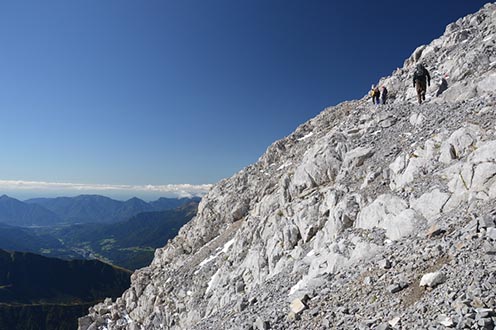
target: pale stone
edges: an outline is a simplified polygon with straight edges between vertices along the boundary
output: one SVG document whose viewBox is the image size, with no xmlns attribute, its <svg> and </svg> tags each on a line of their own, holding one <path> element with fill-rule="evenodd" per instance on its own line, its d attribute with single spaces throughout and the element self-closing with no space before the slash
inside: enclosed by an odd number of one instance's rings
<svg viewBox="0 0 496 330">
<path fill-rule="evenodd" d="M 408 206 L 406 202 L 400 198 L 396 196 L 388 194 L 384 194 L 379 196 L 376 200 L 367 206 L 362 209 L 359 214 L 355 226 L 359 228 L 370 229 L 374 227 L 380 227 L 385 218 L 389 215 L 395 216 L 399 214 L 406 209 Z"/>
<path fill-rule="evenodd" d="M 438 323 L 446 327 L 450 327 L 454 326 L 454 323 L 451 317 L 447 316 L 443 314 L 438 316 Z"/>
<path fill-rule="evenodd" d="M 449 199 L 450 194 L 441 192 L 438 188 L 424 194 L 417 199 L 410 200 L 410 207 L 414 209 L 421 214 L 429 221 L 436 219 L 443 211 L 443 207 Z"/>
<path fill-rule="evenodd" d="M 481 144 L 477 146 L 477 148 L 470 157 L 469 162 L 477 164 L 477 163 L 488 162 L 496 162 L 496 140 L 492 140 L 494 141 L 489 141 Z"/>
<path fill-rule="evenodd" d="M 395 327 L 400 323 L 401 319 L 399 316 L 397 316 L 395 317 L 389 321 L 388 322 L 391 327 Z"/>
<path fill-rule="evenodd" d="M 439 272 L 428 273 L 424 275 L 421 279 L 420 284 L 419 286 L 424 287 L 422 286 L 434 287 L 445 282 L 447 278 L 444 274 L 444 273 L 437 271 Z"/>
<path fill-rule="evenodd" d="M 419 147 L 410 155 L 401 154 L 389 167 L 393 174 L 391 178 L 390 187 L 392 190 L 396 190 L 405 186 L 419 177 L 423 173 L 428 173 L 434 165 L 434 159 L 437 153 L 436 142 L 432 140 L 427 140 L 423 147 Z"/>
<path fill-rule="evenodd" d="M 452 134 L 447 140 L 442 143 L 439 161 L 448 164 L 454 159 L 464 156 L 470 152 L 470 147 L 474 147 L 477 142 L 480 138 L 482 131 L 479 126 L 473 125 L 468 125 L 459 129 L 452 133 Z"/>
<path fill-rule="evenodd" d="M 345 155 L 343 165 L 345 167 L 358 167 L 364 164 L 362 163 L 373 154 L 373 148 L 372 148 L 359 147 L 347 152 Z"/>
<path fill-rule="evenodd" d="M 416 126 L 421 126 L 425 118 L 421 113 L 414 113 L 410 116 L 409 120 L 411 124 L 411 125 Z"/>
<path fill-rule="evenodd" d="M 473 173 L 473 177 L 471 181 L 471 191 L 488 191 L 492 184 L 496 182 L 496 163 L 485 162 L 480 164 L 476 166 Z"/>
<path fill-rule="evenodd" d="M 387 234 L 388 238 L 395 240 L 408 235 L 414 232 L 416 227 L 422 219 L 415 210 L 409 209 L 406 202 L 400 198 L 392 195 L 385 194 L 380 196 L 373 202 L 361 210 L 357 220 L 355 226 L 359 228 L 370 229 L 375 227 L 385 229 Z"/>
<path fill-rule="evenodd" d="M 489 237 L 491 239 L 496 241 L 496 228 L 492 227 L 491 228 L 487 228 L 486 233 L 487 237 Z"/>
<path fill-rule="evenodd" d="M 307 307 L 300 299 L 297 298 L 293 300 L 290 305 L 290 308 L 293 313 L 297 315 L 304 311 Z"/>
<path fill-rule="evenodd" d="M 302 190 L 329 182 L 333 182 L 337 175 L 341 166 L 343 155 L 340 144 L 335 142 L 334 136 L 331 136 L 313 145 L 305 154 L 300 164 L 297 168 L 293 177 L 292 184 L 297 193 L 302 191 Z"/>
<path fill-rule="evenodd" d="M 477 87 L 478 91 L 487 92 L 494 92 L 496 89 L 496 73 L 492 73 L 494 74 L 491 74 L 486 77 L 477 84 Z"/>
</svg>

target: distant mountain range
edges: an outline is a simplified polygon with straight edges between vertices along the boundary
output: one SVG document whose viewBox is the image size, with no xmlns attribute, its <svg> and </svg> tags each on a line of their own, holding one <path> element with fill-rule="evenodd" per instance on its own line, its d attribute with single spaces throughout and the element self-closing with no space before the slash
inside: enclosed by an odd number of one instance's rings
<svg viewBox="0 0 496 330">
<path fill-rule="evenodd" d="M 182 226 L 190 220 L 196 213 L 199 199 L 172 199 L 162 198 L 149 204 L 135 197 L 125 202 L 119 202 L 103 196 L 86 195 L 73 198 L 38 199 L 27 202 L 22 202 L 6 196 L 0 197 L 0 215 L 2 210 L 2 200 L 7 204 L 15 205 L 19 214 L 23 209 L 35 207 L 45 210 L 44 206 L 31 203 L 40 203 L 52 209 L 45 211 L 55 214 L 52 210 L 61 214 L 54 216 L 58 219 L 69 218 L 62 213 L 66 210 L 75 220 L 76 210 L 86 210 L 79 212 L 79 218 L 83 213 L 94 221 L 96 212 L 110 216 L 118 213 L 112 211 L 118 210 L 123 218 L 126 213 L 132 214 L 123 221 L 111 223 L 101 223 L 97 222 L 72 224 L 65 222 L 64 224 L 33 227 L 20 227 L 0 223 L 0 249 L 38 253 L 45 256 L 66 259 L 99 259 L 132 270 L 146 266 L 151 262 L 156 248 L 164 246 L 168 240 L 174 237 Z M 134 214 L 138 209 L 166 209 L 165 211 L 151 211 Z M 110 210 L 103 208 L 103 204 L 109 206 Z M 37 222 L 25 220 L 24 224 Z M 176 209 L 167 209 L 178 205 Z"/>
<path fill-rule="evenodd" d="M 40 198 L 30 199 L 23 202 L 5 195 L 0 197 L 0 223 L 16 226 L 28 227 L 31 226 L 51 226 L 59 224 L 94 223 L 113 223 L 126 220 L 142 212 L 163 211 L 170 209 L 175 208 L 191 201 L 199 201 L 201 198 L 184 198 L 180 199 L 166 198 L 161 198 L 155 201 L 149 203 L 137 198 L 132 198 L 126 201 L 119 201 L 106 197 L 98 195 L 82 195 L 74 197 Z"/>
<path fill-rule="evenodd" d="M 51 211 L 39 205 L 26 203 L 2 194 L 0 197 L 0 223 L 18 226 L 47 226 L 56 224 L 62 222 L 61 218 Z"/>
<path fill-rule="evenodd" d="M 0 250 L 0 329 L 77 329 L 77 318 L 85 313 L 89 304 L 100 301 L 105 297 L 117 297 L 130 285 L 130 272 L 122 270 L 96 260 L 76 260 L 68 261 L 40 256 L 31 253 L 11 252 Z"/>
</svg>

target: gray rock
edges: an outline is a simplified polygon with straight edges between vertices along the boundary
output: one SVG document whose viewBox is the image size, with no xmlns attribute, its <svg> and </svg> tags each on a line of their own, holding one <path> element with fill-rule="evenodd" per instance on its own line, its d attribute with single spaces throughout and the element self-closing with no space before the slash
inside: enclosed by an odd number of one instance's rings
<svg viewBox="0 0 496 330">
<path fill-rule="evenodd" d="M 437 319 L 438 323 L 446 327 L 452 327 L 455 325 L 453 321 L 449 316 L 442 314 L 440 315 L 439 315 Z"/>
<path fill-rule="evenodd" d="M 390 330 L 393 328 L 387 323 L 382 323 L 380 324 L 374 329 L 379 330 Z"/>
<path fill-rule="evenodd" d="M 255 322 L 253 326 L 255 330 L 265 330 L 270 329 L 270 322 L 268 321 L 264 321 L 262 318 L 258 317 Z"/>
<path fill-rule="evenodd" d="M 301 315 L 299 314 L 297 314 L 292 311 L 288 314 L 288 316 L 287 317 L 290 322 L 293 322 L 301 319 Z"/>
<path fill-rule="evenodd" d="M 244 298 L 241 298 L 236 304 L 236 310 L 237 312 L 241 312 L 247 308 L 249 304 L 248 305 L 248 301 Z"/>
<path fill-rule="evenodd" d="M 398 326 L 401 322 L 401 318 L 398 316 L 397 316 L 393 318 L 389 321 L 388 322 L 389 325 L 394 328 L 394 327 Z"/>
<path fill-rule="evenodd" d="M 494 217 L 490 214 L 489 214 L 479 218 L 478 217 L 479 227 L 484 228 L 495 228 L 496 226 L 494 219 Z"/>
<path fill-rule="evenodd" d="M 486 232 L 487 237 L 495 241 L 496 241 L 496 228 L 488 228 Z"/>
<path fill-rule="evenodd" d="M 384 269 L 390 269 L 392 265 L 390 261 L 387 259 L 383 259 L 380 261 L 379 262 L 378 266 Z"/>
<path fill-rule="evenodd" d="M 85 316 L 78 319 L 78 328 L 87 329 L 93 322 L 92 318 L 89 316 Z"/>
<path fill-rule="evenodd" d="M 393 284 L 389 286 L 388 285 L 387 290 L 391 293 L 396 293 L 402 290 L 402 288 L 400 284 Z"/>
</svg>

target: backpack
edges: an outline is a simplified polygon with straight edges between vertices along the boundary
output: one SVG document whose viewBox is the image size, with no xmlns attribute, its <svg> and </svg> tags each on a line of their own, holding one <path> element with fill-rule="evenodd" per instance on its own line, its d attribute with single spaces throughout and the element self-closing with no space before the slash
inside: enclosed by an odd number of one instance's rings
<svg viewBox="0 0 496 330">
<path fill-rule="evenodd" d="M 418 64 L 416 67 L 414 74 L 414 77 L 417 78 L 422 78 L 426 76 L 427 74 L 425 67 L 422 64 Z"/>
</svg>

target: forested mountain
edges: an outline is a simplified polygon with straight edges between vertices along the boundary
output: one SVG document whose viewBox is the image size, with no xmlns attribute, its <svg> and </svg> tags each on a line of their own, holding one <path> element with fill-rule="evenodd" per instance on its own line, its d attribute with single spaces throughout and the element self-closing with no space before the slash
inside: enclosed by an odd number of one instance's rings
<svg viewBox="0 0 496 330">
<path fill-rule="evenodd" d="M 73 329 L 77 327 L 77 317 L 83 314 L 89 303 L 95 303 L 106 297 L 115 297 L 119 295 L 130 285 L 130 272 L 109 265 L 96 260 L 75 260 L 69 261 L 45 257 L 30 253 L 0 251 L 0 329 Z"/>
<path fill-rule="evenodd" d="M 130 269 L 145 267 L 153 258 L 154 250 L 165 245 L 168 240 L 176 236 L 180 228 L 196 214 L 198 202 L 191 202 L 181 207 L 173 210 L 141 213 L 126 221 L 112 224 L 84 224 L 60 227 L 52 229 L 50 233 L 79 253 L 86 253 L 86 257 L 97 257 L 117 265 Z"/>
<path fill-rule="evenodd" d="M 0 249 L 16 251 L 30 252 L 52 257 L 60 257 L 65 259 L 82 258 L 82 256 L 75 252 L 65 247 L 59 240 L 49 233 L 39 232 L 40 229 L 11 226 L 0 223 Z"/>
</svg>

